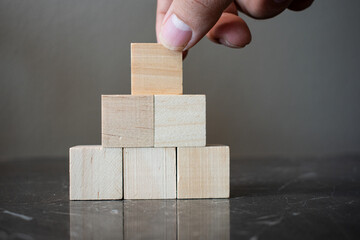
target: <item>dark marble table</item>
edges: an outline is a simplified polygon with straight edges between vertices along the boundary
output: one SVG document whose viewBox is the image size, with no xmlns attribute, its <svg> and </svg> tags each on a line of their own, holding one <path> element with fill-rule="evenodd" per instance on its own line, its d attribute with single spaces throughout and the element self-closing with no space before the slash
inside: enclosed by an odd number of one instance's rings
<svg viewBox="0 0 360 240">
<path fill-rule="evenodd" d="M 351 155 L 292 159 L 282 158 L 240 159 L 231 161 L 231 199 L 185 200 L 90 201 L 68 201 L 68 159 L 42 159 L 0 160 L 0 239 L 146 239 L 313 239 L 360 239 L 360 156 Z"/>
</svg>

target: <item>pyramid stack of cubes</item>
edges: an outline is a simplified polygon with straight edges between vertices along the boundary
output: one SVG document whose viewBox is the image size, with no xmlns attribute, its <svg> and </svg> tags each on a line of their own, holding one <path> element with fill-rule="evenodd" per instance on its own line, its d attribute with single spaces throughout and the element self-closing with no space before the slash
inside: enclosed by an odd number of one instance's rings
<svg viewBox="0 0 360 240">
<path fill-rule="evenodd" d="M 183 95 L 182 53 L 166 49 L 162 45 L 154 43 L 132 43 L 131 48 L 131 95 L 102 95 L 102 146 L 77 146 L 70 148 L 69 172 L 70 176 L 70 200 L 148 199 L 176 199 L 229 198 L 230 162 L 230 151 L 228 146 L 220 145 L 206 145 L 206 100 L 205 95 Z"/>
</svg>

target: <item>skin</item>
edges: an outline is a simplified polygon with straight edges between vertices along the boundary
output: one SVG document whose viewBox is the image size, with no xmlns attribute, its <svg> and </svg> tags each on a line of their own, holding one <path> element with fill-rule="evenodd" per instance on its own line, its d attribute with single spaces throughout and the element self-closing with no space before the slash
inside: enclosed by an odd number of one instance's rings
<svg viewBox="0 0 360 240">
<path fill-rule="evenodd" d="M 312 4 L 313 0 L 223 0 L 158 0 L 157 4 L 156 25 L 156 33 L 159 42 L 159 37 L 163 23 L 174 13 L 180 19 L 192 29 L 192 36 L 190 42 L 182 49 L 185 57 L 188 50 L 195 45 L 206 35 L 213 42 L 233 48 L 242 48 L 251 42 L 251 33 L 246 23 L 242 18 L 238 16 L 238 11 L 256 19 L 265 19 L 274 17 L 287 9 L 295 11 L 300 11 L 306 9 Z"/>
</svg>

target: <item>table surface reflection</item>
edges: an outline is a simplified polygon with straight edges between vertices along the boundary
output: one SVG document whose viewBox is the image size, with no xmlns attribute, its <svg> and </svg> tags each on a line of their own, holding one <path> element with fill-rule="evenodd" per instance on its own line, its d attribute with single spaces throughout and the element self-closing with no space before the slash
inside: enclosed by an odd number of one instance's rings
<svg viewBox="0 0 360 240">
<path fill-rule="evenodd" d="M 359 239 L 360 215 L 360 156 L 350 155 L 342 156 L 292 159 L 282 158 L 250 158 L 231 161 L 231 199 L 181 200 L 135 200 L 113 201 L 68 201 L 68 159 L 34 159 L 12 160 L 4 159 L 0 161 L 0 239 L 249 239 L 253 240 L 260 239 Z"/>
</svg>

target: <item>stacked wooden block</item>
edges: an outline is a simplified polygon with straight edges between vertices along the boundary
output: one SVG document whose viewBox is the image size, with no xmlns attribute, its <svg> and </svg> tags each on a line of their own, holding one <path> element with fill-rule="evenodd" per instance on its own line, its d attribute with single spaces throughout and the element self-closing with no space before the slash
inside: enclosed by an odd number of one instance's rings
<svg viewBox="0 0 360 240">
<path fill-rule="evenodd" d="M 78 146 L 70 148 L 70 200 L 137 199 L 229 198 L 229 147 L 220 145 L 206 146 L 206 102 L 205 95 L 183 95 L 182 58 L 182 53 L 166 49 L 161 44 L 139 43 L 131 44 L 131 95 L 102 95 L 102 146 Z"/>
</svg>

